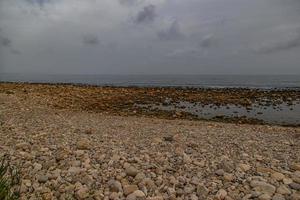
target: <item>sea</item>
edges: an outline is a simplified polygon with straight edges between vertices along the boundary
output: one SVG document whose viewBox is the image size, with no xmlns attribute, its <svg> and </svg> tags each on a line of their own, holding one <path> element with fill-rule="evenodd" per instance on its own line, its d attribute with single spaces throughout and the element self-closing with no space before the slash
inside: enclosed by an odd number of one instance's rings
<svg viewBox="0 0 300 200">
<path fill-rule="evenodd" d="M 300 75 L 195 75 L 123 75 L 65 75 L 33 74 L 0 73 L 0 82 L 18 82 L 41 83 L 62 83 L 83 84 L 103 86 L 118 86 L 157 87 L 183 87 L 206 88 L 246 88 L 269 89 L 293 89 L 300 90 Z"/>
</svg>

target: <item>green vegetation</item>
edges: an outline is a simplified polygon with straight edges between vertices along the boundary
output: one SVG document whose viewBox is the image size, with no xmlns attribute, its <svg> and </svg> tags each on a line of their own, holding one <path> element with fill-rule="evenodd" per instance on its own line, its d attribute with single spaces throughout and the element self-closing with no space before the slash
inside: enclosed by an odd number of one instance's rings
<svg viewBox="0 0 300 200">
<path fill-rule="evenodd" d="M 20 177 L 19 172 L 17 168 L 11 165 L 9 156 L 5 155 L 0 158 L 0 200 L 14 200 L 19 199 Z"/>
</svg>

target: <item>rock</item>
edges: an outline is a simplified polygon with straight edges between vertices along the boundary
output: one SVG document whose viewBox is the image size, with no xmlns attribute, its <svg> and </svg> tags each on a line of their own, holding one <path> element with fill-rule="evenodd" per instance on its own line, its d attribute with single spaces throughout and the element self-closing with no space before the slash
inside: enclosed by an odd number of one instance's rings
<svg viewBox="0 0 300 200">
<path fill-rule="evenodd" d="M 254 180 L 250 182 L 251 187 L 254 188 L 255 191 L 260 192 L 264 194 L 268 194 L 271 195 L 275 193 L 276 188 L 272 185 L 262 181 L 258 181 Z"/>
<path fill-rule="evenodd" d="M 123 192 L 122 186 L 120 182 L 115 180 L 110 180 L 109 182 L 108 180 L 108 185 L 110 189 L 110 191 L 115 192 Z"/>
<path fill-rule="evenodd" d="M 291 200 L 300 200 L 300 192 L 297 192 L 293 193 L 290 197 Z"/>
<path fill-rule="evenodd" d="M 257 172 L 266 174 L 267 173 L 274 173 L 275 171 L 269 168 L 261 167 L 257 167 L 256 170 Z"/>
<path fill-rule="evenodd" d="M 223 169 L 219 169 L 214 173 L 219 176 L 223 176 L 224 174 L 224 170 Z"/>
<path fill-rule="evenodd" d="M 123 191 L 125 195 L 126 196 L 132 193 L 137 190 L 138 190 L 138 186 L 136 185 L 127 185 L 123 186 Z"/>
<path fill-rule="evenodd" d="M 291 165 L 291 169 L 295 170 L 296 171 L 300 171 L 300 163 L 295 163 Z"/>
<path fill-rule="evenodd" d="M 193 193 L 190 197 L 190 200 L 198 200 L 198 197 L 194 194 Z"/>
<path fill-rule="evenodd" d="M 282 180 L 285 185 L 288 185 L 292 183 L 293 181 L 293 180 L 289 178 L 285 178 Z"/>
<path fill-rule="evenodd" d="M 144 193 L 140 190 L 136 190 L 136 191 L 132 193 L 126 197 L 126 200 L 142 200 L 146 199 L 146 197 Z"/>
<path fill-rule="evenodd" d="M 145 200 L 163 200 L 165 199 L 161 196 L 157 196 L 153 197 L 149 197 Z"/>
<path fill-rule="evenodd" d="M 226 181 L 230 182 L 234 180 L 234 175 L 229 173 L 224 173 L 223 177 L 225 181 Z"/>
<path fill-rule="evenodd" d="M 119 198 L 119 194 L 115 192 L 112 192 L 110 195 L 109 199 L 114 200 L 120 199 Z"/>
<path fill-rule="evenodd" d="M 77 149 L 82 150 L 88 150 L 90 147 L 90 143 L 88 139 L 84 138 L 83 138 L 78 141 L 77 142 Z"/>
<path fill-rule="evenodd" d="M 88 197 L 89 197 L 89 190 L 86 186 L 82 186 L 75 192 L 77 193 L 75 193 L 77 198 L 80 199 L 84 199 Z"/>
<path fill-rule="evenodd" d="M 194 186 L 190 185 L 186 185 L 184 188 L 185 195 L 186 194 L 190 194 L 194 192 L 195 188 Z"/>
<path fill-rule="evenodd" d="M 294 183 L 289 184 L 289 187 L 295 190 L 296 190 L 300 191 L 300 184 L 296 183 L 292 182 Z"/>
<path fill-rule="evenodd" d="M 276 191 L 278 193 L 283 195 L 290 194 L 291 194 L 291 191 L 284 185 L 282 185 L 278 187 Z"/>
<path fill-rule="evenodd" d="M 39 175 L 37 178 L 39 183 L 46 183 L 48 181 L 48 177 L 45 175 Z"/>
<path fill-rule="evenodd" d="M 125 173 L 129 176 L 135 177 L 138 173 L 139 172 L 135 167 L 131 166 L 130 166 L 125 169 Z"/>
<path fill-rule="evenodd" d="M 282 173 L 276 172 L 274 173 L 272 173 L 271 176 L 272 178 L 278 181 L 280 181 L 284 179 L 285 177 Z"/>
<path fill-rule="evenodd" d="M 268 194 L 263 194 L 259 196 L 258 199 L 261 200 L 270 200 L 273 198 Z"/>
<path fill-rule="evenodd" d="M 145 174 L 141 172 L 139 173 L 135 176 L 135 182 L 138 183 L 139 183 L 146 178 Z"/>
<path fill-rule="evenodd" d="M 196 192 L 198 197 L 201 199 L 201 198 L 204 199 L 206 198 L 209 192 L 209 189 L 203 184 L 199 184 L 197 187 Z"/>
<path fill-rule="evenodd" d="M 38 163 L 34 163 L 33 166 L 33 171 L 36 172 L 40 171 L 42 169 L 42 165 Z"/>
<path fill-rule="evenodd" d="M 183 153 L 183 162 L 186 164 L 188 164 L 192 162 L 192 159 L 189 157 L 191 156 L 189 156 L 185 153 Z"/>
<path fill-rule="evenodd" d="M 285 197 L 281 194 L 275 194 L 272 199 L 273 200 L 285 200 Z"/>
<path fill-rule="evenodd" d="M 251 168 L 251 166 L 246 164 L 239 164 L 238 167 L 241 171 L 246 172 L 250 170 Z"/>
<path fill-rule="evenodd" d="M 166 136 L 164 137 L 163 137 L 165 141 L 169 142 L 173 142 L 174 140 L 173 136 Z"/>
<path fill-rule="evenodd" d="M 227 191 L 223 189 L 220 189 L 217 193 L 215 197 L 217 198 L 215 199 L 221 200 L 225 199 L 225 198 L 227 195 Z"/>
</svg>

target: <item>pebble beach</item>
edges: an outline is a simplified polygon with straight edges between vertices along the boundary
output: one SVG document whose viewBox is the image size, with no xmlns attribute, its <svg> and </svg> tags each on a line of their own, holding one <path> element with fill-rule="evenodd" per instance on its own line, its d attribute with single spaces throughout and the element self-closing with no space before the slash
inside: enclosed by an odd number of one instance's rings
<svg viewBox="0 0 300 200">
<path fill-rule="evenodd" d="M 32 199 L 58 200 L 68 199 L 123 200 L 241 200 L 251 199 L 268 200 L 300 200 L 300 128 L 245 123 L 233 123 L 193 120 L 188 117 L 169 115 L 145 115 L 133 110 L 127 111 L 128 107 L 122 106 L 109 110 L 102 110 L 98 103 L 93 106 L 99 110 L 92 113 L 93 104 L 80 108 L 76 97 L 85 99 L 83 93 L 87 96 L 95 91 L 85 92 L 79 87 L 72 88 L 73 94 L 68 96 L 69 87 L 59 86 L 55 90 L 53 86 L 41 85 L 35 86 L 28 84 L 4 84 L 0 85 L 0 155 L 8 154 L 11 158 L 11 162 L 20 167 L 22 183 L 20 187 L 21 199 Z M 110 107 L 106 103 L 110 100 L 119 105 L 126 96 L 119 101 L 113 98 L 106 101 L 103 106 Z M 54 90 L 46 95 L 44 91 L 48 86 Z M 244 98 L 241 103 L 246 104 L 248 100 Z M 103 97 L 108 91 L 100 93 Z M 298 96 L 299 92 L 289 96 Z"/>
</svg>

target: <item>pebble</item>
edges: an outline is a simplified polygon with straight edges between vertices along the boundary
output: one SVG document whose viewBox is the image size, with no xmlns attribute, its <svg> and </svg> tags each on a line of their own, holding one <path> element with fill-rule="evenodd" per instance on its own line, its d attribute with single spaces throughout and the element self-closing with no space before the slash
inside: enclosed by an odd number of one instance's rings
<svg viewBox="0 0 300 200">
<path fill-rule="evenodd" d="M 139 172 L 135 167 L 131 166 L 130 166 L 125 169 L 125 173 L 129 176 L 135 177 Z"/>
</svg>

